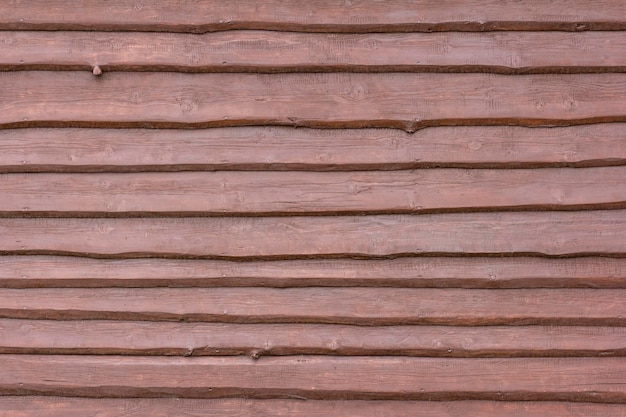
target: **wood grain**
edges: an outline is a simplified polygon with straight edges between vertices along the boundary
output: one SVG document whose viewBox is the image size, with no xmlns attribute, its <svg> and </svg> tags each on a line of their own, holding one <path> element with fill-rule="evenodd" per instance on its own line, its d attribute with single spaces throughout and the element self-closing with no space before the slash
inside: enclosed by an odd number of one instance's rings
<svg viewBox="0 0 626 417">
<path fill-rule="evenodd" d="M 185 127 L 189 128 L 245 125 L 280 125 L 337 128 L 356 127 L 388 127 L 414 131 L 422 127 L 445 125 L 503 125 L 546 126 L 626 121 L 626 74 L 519 75 L 515 77 L 491 74 L 412 74 L 406 73 L 368 74 L 212 74 L 156 73 L 110 73 L 96 78 L 90 73 L 33 71 L 23 72 L 0 72 L 0 127 L 52 126 L 57 127 Z"/>
<path fill-rule="evenodd" d="M 568 168 L 529 170 L 462 170 L 458 169 L 381 172 L 302 172 L 295 176 L 289 172 L 210 172 L 86 174 L 8 174 L 0 177 L 0 216 L 24 215 L 74 217 L 79 216 L 192 215 L 266 215 L 378 213 L 420 213 L 519 210 L 562 210 L 616 208 L 626 208 L 626 166 L 600 168 Z"/>
<path fill-rule="evenodd" d="M 270 398 L 294 396 L 311 399 L 393 399 L 448 400 L 452 399 L 503 400 L 557 400 L 626 403 L 623 387 L 626 373 L 626 358 L 532 358 L 490 359 L 378 357 L 263 357 L 256 361 L 249 358 L 219 357 L 174 358 L 35 355 L 1 355 L 0 363 L 5 372 L 0 374 L 0 392 L 5 395 L 41 394 L 71 396 L 122 397 L 152 397 L 175 396 L 191 398 L 216 398 L 234 396 L 250 398 Z"/>
<path fill-rule="evenodd" d="M 571 167 L 621 165 L 626 164 L 626 124 L 606 124 L 529 129 L 511 126 L 442 127 L 419 130 L 411 134 L 390 129 L 321 130 L 284 127 L 245 127 L 198 130 L 104 129 L 0 129 L 0 172 L 112 172 L 211 170 L 380 170 L 439 167 L 484 168 Z"/>
<path fill-rule="evenodd" d="M 332 415 L 338 417 L 363 417 L 384 416 L 407 417 L 459 417 L 468 415 L 490 417 L 546 417 L 578 417 L 583 416 L 606 417 L 626 417 L 626 410 L 622 404 L 550 402 L 456 401 L 447 402 L 413 401 L 361 401 L 357 400 L 319 401 L 303 401 L 299 399 L 277 399 L 259 400 L 235 398 L 231 399 L 134 398 L 108 399 L 10 396 L 0 398 L 0 417 L 29 417 L 40 416 L 42 410 L 46 410 L 47 417 L 83 417 L 87 414 L 102 417 L 121 417 L 130 414 L 139 417 L 165 417 L 173 415 L 184 417 L 202 417 L 209 416 L 242 415 L 265 417 L 284 415 L 295 417 L 319 417 Z"/>
<path fill-rule="evenodd" d="M 215 260 L 165 259 L 97 259 L 50 256 L 0 256 L 0 288 L 64 287 L 152 287 L 247 286 L 292 287 L 321 286 L 481 288 L 626 288 L 626 259 L 601 257 L 587 257 L 558 259 L 529 257 L 482 258 L 478 257 L 421 257 L 375 260 L 334 259 L 238 262 Z"/>
<path fill-rule="evenodd" d="M 560 32 L 534 32 L 370 34 L 364 35 L 342 34 L 315 34 L 280 32 L 246 31 L 227 32 L 198 35 L 164 33 L 84 32 L 17 32 L 9 31 L 0 33 L 0 43 L 3 53 L 0 57 L 0 70 L 91 70 L 96 65 L 103 71 L 260 72 L 264 73 L 293 72 L 349 71 L 354 72 L 390 71 L 427 72 L 491 72 L 509 74 L 563 72 L 626 72 L 626 41 L 621 33 L 599 32 L 568 33 Z"/>
<path fill-rule="evenodd" d="M 366 327 L 362 326 L 282 324 L 278 325 L 146 322 L 24 320 L 0 319 L 0 353 L 39 354 L 173 355 L 188 356 L 225 355 L 247 355 L 255 358 L 268 355 L 322 354 L 327 355 L 387 355 L 449 357 L 459 357 L 626 356 L 626 327 L 489 326 L 485 327 L 423 326 L 400 326 Z"/>
<path fill-rule="evenodd" d="M 463 30 L 468 31 L 503 30 L 625 30 L 626 8 L 620 0 L 600 0 L 591 4 L 583 0 L 555 1 L 549 3 L 539 0 L 521 3 L 494 0 L 450 1 L 443 3 L 433 0 L 352 1 L 340 4 L 330 0 L 316 0 L 303 3 L 296 0 L 256 1 L 252 7 L 248 2 L 222 2 L 218 0 L 175 0 L 161 1 L 156 4 L 149 2 L 93 1 L 78 8 L 61 1 L 24 0 L 17 2 L 11 2 L 0 7 L 0 30 L 127 30 L 191 32 L 195 33 L 236 29 L 254 29 L 295 31 L 374 32 Z"/>
<path fill-rule="evenodd" d="M 10 218 L 0 219 L 0 254 L 68 254 L 96 257 L 194 257 L 224 259 L 282 259 L 316 257 L 386 257 L 445 254 L 470 255 L 496 254 L 501 255 L 581 256 L 590 254 L 622 257 L 626 251 L 626 210 L 601 210 L 574 212 L 466 213 L 454 214 L 398 215 L 324 217 L 317 216 L 307 217 L 145 218 L 83 219 L 32 219 Z"/>
<path fill-rule="evenodd" d="M 355 288 L 313 288 L 280 289 L 266 288 L 175 288 L 29 289 L 0 289 L 0 317 L 7 318 L 64 320 L 94 320 L 101 319 L 158 321 L 162 320 L 246 323 L 316 323 L 372 325 L 428 324 L 439 325 L 583 325 L 626 326 L 626 304 L 624 300 L 626 291 L 618 289 L 506 289 L 491 290 L 471 289 Z"/>
</svg>

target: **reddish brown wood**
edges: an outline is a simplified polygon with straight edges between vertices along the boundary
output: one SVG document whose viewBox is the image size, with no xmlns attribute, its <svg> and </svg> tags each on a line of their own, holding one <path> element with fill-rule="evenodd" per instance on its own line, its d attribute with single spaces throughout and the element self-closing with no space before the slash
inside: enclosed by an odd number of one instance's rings
<svg viewBox="0 0 626 417">
<path fill-rule="evenodd" d="M 0 73 L 0 125 L 4 127 L 49 126 L 182 127 L 204 127 L 259 124 L 322 127 L 393 127 L 413 131 L 426 126 L 479 124 L 496 125 L 511 124 L 528 126 L 582 124 L 597 122 L 626 121 L 626 74 L 527 75 L 514 77 L 490 74 L 409 74 L 405 73 L 371 74 L 194 74 L 172 73 L 110 73 L 96 78 L 90 73 L 32 71 Z"/>
<path fill-rule="evenodd" d="M 529 257 L 484 258 L 476 257 L 420 257 L 379 260 L 361 260 L 339 259 L 235 262 L 215 260 L 152 259 L 130 259 L 118 260 L 47 256 L 1 256 L 0 261 L 0 287 L 11 288 L 56 287 L 152 287 L 159 286 L 174 287 L 197 286 L 266 286 L 270 287 L 309 286 L 427 287 L 496 288 L 531 288 L 535 287 L 562 288 L 572 287 L 593 288 L 626 288 L 626 259 L 599 257 L 552 259 Z"/>
<path fill-rule="evenodd" d="M 249 323 L 328 323 L 374 325 L 425 324 L 460 325 L 535 324 L 558 325 L 608 325 L 625 326 L 626 306 L 624 302 L 626 291 L 617 289 L 500 289 L 496 290 L 381 288 L 295 288 L 283 289 L 261 288 L 153 288 L 53 289 L 0 289 L 0 318 L 48 319 L 174 320 Z"/>
<path fill-rule="evenodd" d="M 0 172 L 38 172 L 155 171 L 244 169 L 249 170 L 338 170 L 395 169 L 434 167 L 491 167 L 504 168 L 560 166 L 602 166 L 626 163 L 626 124 L 607 123 L 559 128 L 528 128 L 507 126 L 475 127 L 443 127 L 420 130 L 411 134 L 391 129 L 320 130 L 279 127 L 246 127 L 199 130 L 39 129 L 0 129 Z"/>
<path fill-rule="evenodd" d="M 111 174 L 9 174 L 0 179 L 0 215 L 11 216 L 18 214 L 64 216 L 71 217 L 83 215 L 175 215 L 296 214 L 319 213 L 331 214 L 356 212 L 385 213 L 402 213 L 548 209 L 626 208 L 626 167 L 606 167 L 602 168 L 567 168 L 527 170 L 421 170 L 386 172 L 303 172 L 295 176 L 290 172 L 206 172 Z"/>
<path fill-rule="evenodd" d="M 323 354 L 334 355 L 386 355 L 456 357 L 580 356 L 626 356 L 626 327 L 593 327 L 493 326 L 483 327 L 423 326 L 395 326 L 373 327 L 362 326 L 282 324 L 278 325 L 146 322 L 25 320 L 0 319 L 0 353 L 57 354 L 173 355 L 192 356 L 219 355 L 248 355 L 256 358 L 267 355 Z"/>
<path fill-rule="evenodd" d="M 71 254 L 96 257 L 131 257 L 144 256 L 265 259 L 320 257 L 384 257 L 443 254 L 471 255 L 488 254 L 535 254 L 547 256 L 578 256 L 596 254 L 622 257 L 626 251 L 626 210 L 603 210 L 597 211 L 567 212 L 472 213 L 448 214 L 317 217 L 136 218 L 104 219 L 30 219 L 10 218 L 0 219 L 0 254 Z"/>
<path fill-rule="evenodd" d="M 247 28 L 268 30 L 353 32 L 376 31 L 505 30 L 612 30 L 625 28 L 626 8 L 620 0 L 599 0 L 591 4 L 583 0 L 547 2 L 534 0 L 521 3 L 492 0 L 475 0 L 469 3 L 461 0 L 441 2 L 434 0 L 396 0 L 380 2 L 364 1 L 351 1 L 347 4 L 326 0 L 316 0 L 303 3 L 296 0 L 256 1 L 252 7 L 246 2 L 236 2 L 177 0 L 131 3 L 122 0 L 104 1 L 93 1 L 78 8 L 62 1 L 31 0 L 5 4 L 0 7 L 0 29 L 41 30 L 121 30 L 201 32 Z"/>
<path fill-rule="evenodd" d="M 319 417 L 323 416 L 354 417 L 389 416 L 402 417 L 457 417 L 470 415 L 488 417 L 578 417 L 583 416 L 606 417 L 626 417 L 626 410 L 622 404 L 615 404 L 551 402 L 456 401 L 449 402 L 411 401 L 361 401 L 357 400 L 321 401 L 303 401 L 299 399 L 278 399 L 258 400 L 237 398 L 233 399 L 128 398 L 120 399 L 101 399 L 42 397 L 33 396 L 27 397 L 0 397 L 0 416 L 4 410 L 7 417 L 32 417 L 41 415 L 41 410 L 46 410 L 46 417 L 83 417 L 87 415 L 96 415 L 100 417 L 120 417 L 130 414 L 137 417 L 148 417 L 172 415 L 184 417 L 196 417 L 237 415 L 260 416 L 266 417 L 284 415 L 295 417 Z"/>
<path fill-rule="evenodd" d="M 244 396 L 248 398 L 283 398 L 291 396 L 314 399 L 417 399 L 449 400 L 453 399 L 502 400 L 554 400 L 626 403 L 626 395 L 623 389 L 626 372 L 626 358 L 561 358 L 461 359 L 389 357 L 263 357 L 256 361 L 249 358 L 225 357 L 178 358 L 32 355 L 1 355 L 0 361 L 3 371 L 0 375 L 0 393 L 13 395 L 38 394 L 72 396 L 121 397 L 177 396 L 191 398 L 216 398 L 232 396 Z"/>
<path fill-rule="evenodd" d="M 494 33 L 372 34 L 362 35 L 334 34 L 308 34 L 288 32 L 241 31 L 197 35 L 162 33 L 78 32 L 8 32 L 0 33 L 0 44 L 4 44 L 3 53 L 0 57 L 0 69 L 5 70 L 93 70 L 95 64 L 98 69 L 93 75 L 99 75 L 103 71 L 135 71 L 231 72 L 236 71 L 259 72 L 281 72 L 360 71 L 495 72 L 508 74 L 558 72 L 626 72 L 626 41 L 621 33 L 506 32 Z"/>
</svg>

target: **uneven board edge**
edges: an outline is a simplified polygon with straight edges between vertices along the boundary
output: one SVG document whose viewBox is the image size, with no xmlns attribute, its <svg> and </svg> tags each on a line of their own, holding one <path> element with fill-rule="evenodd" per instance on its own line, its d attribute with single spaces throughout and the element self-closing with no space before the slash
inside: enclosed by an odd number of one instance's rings
<svg viewBox="0 0 626 417">
<path fill-rule="evenodd" d="M 152 211 L 79 211 L 68 210 L 60 211 L 54 210 L 46 211 L 36 210 L 0 211 L 0 218 L 153 218 L 213 217 L 266 217 L 333 216 L 376 215 L 401 215 L 471 213 L 510 212 L 557 211 L 615 210 L 626 209 L 626 201 L 615 201 L 614 202 L 583 204 L 547 204 L 487 206 L 475 206 L 444 208 L 394 208 L 379 210 L 359 210 L 309 209 L 265 211 L 243 211 L 231 210 L 227 212 L 221 211 L 197 211 L 193 210 L 183 211 L 174 210 Z"/>
<path fill-rule="evenodd" d="M 276 315 L 254 315 L 195 313 L 141 312 L 72 310 L 65 310 L 47 309 L 31 310 L 4 308 L 0 308 L 0 318 L 7 319 L 52 320 L 108 320 L 139 321 L 166 321 L 253 324 L 278 324 L 282 323 L 305 324 L 333 324 L 365 326 L 426 325 L 457 326 L 494 326 L 498 325 L 519 326 L 603 326 L 625 327 L 626 323 L 623 318 L 618 316 L 594 317 L 503 317 L 499 316 L 487 317 L 468 316 L 464 317 L 458 316 L 453 318 L 447 317 L 407 315 L 403 317 L 358 317 L 346 316 L 302 315 L 294 316 L 286 314 Z"/>
<path fill-rule="evenodd" d="M 440 32 L 450 31 L 463 32 L 512 31 L 565 31 L 570 32 L 593 31 L 626 31 L 626 21 L 484 21 L 412 22 L 399 23 L 347 24 L 313 24 L 273 21 L 251 21 L 233 20 L 204 24 L 150 23 L 109 23 L 105 22 L 95 23 L 30 22 L 22 19 L 18 21 L 5 20 L 0 22 L 0 30 L 53 31 L 99 31 L 160 32 L 191 33 L 200 34 L 204 33 L 237 30 L 255 30 L 293 32 L 347 33 Z"/>
<path fill-rule="evenodd" d="M 290 117 L 282 119 L 224 119 L 193 123 L 187 123 L 167 121 L 135 121 L 131 122 L 68 120 L 64 121 L 44 120 L 35 120 L 8 122 L 0 124 L 0 129 L 41 128 L 67 128 L 71 127 L 92 128 L 120 128 L 171 129 L 201 129 L 219 127 L 263 126 L 274 126 L 301 127 L 323 129 L 339 129 L 384 128 L 399 129 L 408 133 L 412 133 L 423 128 L 449 126 L 509 126 L 532 127 L 562 127 L 606 123 L 617 123 L 626 122 L 626 115 L 607 115 L 603 116 L 572 119 L 514 118 L 481 118 L 461 119 L 455 118 L 443 119 L 405 120 L 396 119 L 328 121 Z"/>
<path fill-rule="evenodd" d="M 0 288 L 15 289 L 44 288 L 152 288 L 167 287 L 171 288 L 204 287 L 256 287 L 279 288 L 306 287 L 374 287 L 397 288 L 455 288 L 480 289 L 566 288 L 626 289 L 626 279 L 617 277 L 605 277 L 599 276 L 592 278 L 518 278 L 510 279 L 504 278 L 496 279 L 488 277 L 484 278 L 452 278 L 440 279 L 418 278 L 323 278 L 283 278 L 249 277 L 199 278 L 180 278 L 174 277 L 170 279 L 160 278 L 56 278 L 52 279 L 42 278 L 0 278 Z"/>
<path fill-rule="evenodd" d="M 232 415 L 236 414 L 259 415 L 275 415 L 285 409 L 292 417 L 309 417 L 325 415 L 332 415 L 336 417 L 351 416 L 391 415 L 401 417 L 421 415 L 435 417 L 448 417 L 464 415 L 515 417 L 522 415 L 529 417 L 573 417 L 583 415 L 599 417 L 626 417 L 626 411 L 621 404 L 546 402 L 459 401 L 445 402 L 396 401 L 303 401 L 299 399 L 280 399 L 268 400 L 236 399 L 209 400 L 168 398 L 156 399 L 129 398 L 125 399 L 105 399 L 66 397 L 7 396 L 0 398 L 0 408 L 21 417 L 39 416 L 44 408 L 48 416 L 55 417 L 82 416 L 89 413 L 110 417 L 127 416 L 129 412 L 138 417 L 153 416 L 164 412 L 174 415 L 189 416 L 206 416 L 206 410 L 212 410 L 215 415 Z"/>
<path fill-rule="evenodd" d="M 333 390 L 308 390 L 300 389 L 216 387 L 151 387 L 101 386 L 96 388 L 55 386 L 40 384 L 1 384 L 0 389 L 0 396 L 57 396 L 103 398 L 162 398 L 167 397 L 216 399 L 221 398 L 277 399 L 293 398 L 303 400 L 414 400 L 423 401 L 476 400 L 499 401 L 552 401 L 626 404 L 626 393 L 589 391 L 565 392 L 538 392 L 517 390 L 505 391 L 485 391 L 481 392 L 467 391 L 429 392 L 400 392 Z"/>
<path fill-rule="evenodd" d="M 600 159 L 586 159 L 570 162 L 557 161 L 537 162 L 530 161 L 506 162 L 484 162 L 468 163 L 464 162 L 428 161 L 376 163 L 303 163 L 230 163 L 198 164 L 162 164 L 116 165 L 106 164 L 96 165 L 92 164 L 80 165 L 19 163 L 13 164 L 0 164 L 0 174 L 5 173 L 126 173 L 159 172 L 181 172 L 246 171 L 304 171 L 327 172 L 370 171 L 398 171 L 420 169 L 457 168 L 464 169 L 529 169 L 552 168 L 585 168 L 622 166 L 626 165 L 626 158 L 602 158 Z"/>
<path fill-rule="evenodd" d="M 593 66 L 542 66 L 514 67 L 494 65 L 392 65 L 326 64 L 279 65 L 241 65 L 231 64 L 194 66 L 190 65 L 147 64 L 127 65 L 108 64 L 98 66 L 102 72 L 169 72 L 192 73 L 251 73 L 270 74 L 293 73 L 334 73 L 338 72 L 357 73 L 386 73 L 390 72 L 401 73 L 488 73 L 504 75 L 563 74 L 591 74 L 626 73 L 626 66 L 605 66 L 601 65 Z M 0 71 L 85 71 L 92 72 L 94 65 L 90 64 L 81 65 L 57 63 L 22 64 L 0 64 Z"/>
<path fill-rule="evenodd" d="M 71 355 L 87 355 L 160 356 L 237 356 L 242 355 L 257 359 L 263 356 L 290 356 L 313 355 L 342 356 L 396 356 L 419 357 L 456 358 L 509 358 L 568 357 L 626 357 L 626 349 L 558 349 L 527 349 L 513 348 L 469 350 L 455 349 L 427 349 L 423 348 L 409 349 L 344 348 L 294 347 L 286 347 L 265 349 L 245 346 L 217 347 L 207 346 L 188 348 L 184 347 L 176 348 L 94 348 L 90 347 L 68 348 L 29 347 L 6 346 L 0 345 L 0 354 Z"/>
<path fill-rule="evenodd" d="M 199 255 L 171 252 L 131 252 L 109 253 L 85 252 L 54 250 L 39 250 L 35 249 L 29 250 L 16 249 L 0 251 L 0 256 L 37 256 L 41 255 L 48 256 L 64 256 L 97 259 L 145 259 L 149 258 L 166 259 L 205 260 L 248 261 L 308 260 L 342 259 L 365 260 L 388 260 L 409 257 L 465 257 L 469 258 L 476 257 L 534 257 L 550 259 L 562 259 L 588 257 L 626 258 L 626 252 L 577 252 L 557 254 L 538 252 L 414 252 L 391 253 L 380 255 L 356 252 L 352 253 L 287 254 L 239 256 L 235 255 Z"/>
</svg>

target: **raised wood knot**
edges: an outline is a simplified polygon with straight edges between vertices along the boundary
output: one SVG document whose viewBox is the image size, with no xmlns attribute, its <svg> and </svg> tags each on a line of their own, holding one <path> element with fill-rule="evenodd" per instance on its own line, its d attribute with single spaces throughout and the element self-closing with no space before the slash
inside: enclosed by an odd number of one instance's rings
<svg viewBox="0 0 626 417">
<path fill-rule="evenodd" d="M 98 76 L 102 74 L 102 72 L 101 68 L 97 65 L 95 66 L 94 66 L 92 71 L 93 75 Z"/>
</svg>

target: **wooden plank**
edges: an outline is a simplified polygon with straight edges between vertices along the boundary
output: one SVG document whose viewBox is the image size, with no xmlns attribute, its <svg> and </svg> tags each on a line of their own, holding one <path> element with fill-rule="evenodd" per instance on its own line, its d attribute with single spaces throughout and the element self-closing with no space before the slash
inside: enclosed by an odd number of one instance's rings
<svg viewBox="0 0 626 417">
<path fill-rule="evenodd" d="M 214 398 L 240 396 L 248 398 L 273 398 L 338 399 L 358 399 L 481 400 L 550 400 L 625 403 L 626 358 L 530 358 L 490 359 L 379 357 L 263 357 L 256 361 L 246 357 L 192 357 L 188 358 L 33 355 L 1 355 L 0 363 L 4 372 L 0 374 L 0 392 L 4 395 L 45 395 L 119 397 L 161 397 Z"/>
<path fill-rule="evenodd" d="M 540 0 L 527 1 L 522 3 L 493 0 L 455 1 L 440 2 L 433 0 L 351 1 L 347 4 L 326 0 L 316 0 L 303 3 L 296 0 L 258 1 L 252 6 L 247 2 L 221 2 L 217 0 L 177 0 L 129 3 L 123 0 L 103 1 L 92 1 L 78 9 L 62 1 L 29 0 L 9 3 L 0 7 L 0 30 L 119 30 L 201 32 L 237 29 L 283 30 L 289 31 L 376 32 L 461 30 L 465 31 L 508 30 L 623 30 L 626 25 L 626 8 L 621 1 L 599 0 L 591 4 L 583 0 L 553 1 L 548 4 Z"/>
<path fill-rule="evenodd" d="M 266 417 L 286 415 L 294 417 L 320 417 L 324 416 L 351 417 L 393 416 L 398 417 L 455 417 L 464 416 L 503 417 L 580 417 L 581 415 L 599 417 L 626 417 L 626 410 L 622 404 L 551 402 L 455 401 L 448 402 L 410 401 L 365 401 L 353 400 L 323 401 L 291 399 L 273 399 L 261 400 L 234 398 L 230 399 L 135 398 L 113 399 L 42 397 L 34 396 L 22 397 L 0 397 L 0 417 L 32 417 L 41 415 L 41 410 L 46 410 L 47 417 L 83 417 L 87 414 L 102 417 L 123 417 L 130 413 L 137 417 L 148 417 L 172 415 L 184 417 L 196 417 L 237 415 L 260 416 Z"/>
<path fill-rule="evenodd" d="M 5 128 L 34 126 L 125 127 L 209 127 L 247 125 L 280 125 L 337 128 L 356 127 L 390 127 L 413 131 L 422 127 L 445 125 L 501 125 L 547 126 L 626 121 L 626 74 L 519 75 L 515 77 L 491 74 L 414 74 L 408 73 L 370 74 L 364 73 L 278 74 L 109 73 L 97 78 L 90 73 L 32 71 L 19 72 L 0 72 L 0 125 Z"/>
<path fill-rule="evenodd" d="M 283 259 L 317 257 L 388 257 L 445 254 L 483 255 L 487 254 L 508 255 L 580 256 L 597 254 L 622 257 L 626 251 L 626 210 L 603 210 L 599 211 L 479 213 L 409 215 L 280 217 L 168 218 L 43 219 L 0 218 L 0 254 L 69 254 L 94 257 L 193 257 L 220 259 Z"/>
<path fill-rule="evenodd" d="M 391 129 L 318 130 L 286 127 L 246 127 L 199 130 L 75 129 L 0 129 L 0 172 L 117 172 L 207 170 L 352 170 L 445 167 L 519 168 L 524 167 L 591 166 L 626 165 L 626 124 L 606 124 L 527 129 L 513 126 L 445 127 L 419 130 L 411 134 Z"/>
<path fill-rule="evenodd" d="M 527 210 L 558 210 L 626 208 L 626 167 L 606 167 L 602 168 L 562 168 L 507 170 L 476 170 L 446 169 L 385 172 L 301 172 L 296 175 L 290 172 L 194 172 L 160 173 L 72 174 L 7 174 L 0 177 L 0 217 L 17 215 L 74 217 L 79 216 L 176 215 L 263 215 L 381 213 L 416 213 Z"/>
<path fill-rule="evenodd" d="M 519 257 L 419 257 L 376 260 L 332 259 L 236 262 L 219 260 L 169 259 L 98 259 L 52 256 L 0 256 L 0 288 L 64 287 L 144 287 L 255 286 L 278 287 L 334 286 L 389 287 L 533 288 L 626 288 L 626 259 L 601 257 L 557 258 Z"/>
<path fill-rule="evenodd" d="M 384 355 L 457 357 L 626 356 L 626 327 L 591 327 L 497 326 L 477 327 L 429 326 L 389 326 L 379 327 L 301 324 L 229 324 L 197 323 L 89 321 L 24 320 L 0 319 L 0 353 L 35 354 L 177 355 L 188 356 L 223 355 L 246 355 L 256 358 L 267 355 L 325 354 L 330 355 Z"/>
<path fill-rule="evenodd" d="M 626 326 L 626 291 L 618 289 L 502 289 L 495 290 L 467 289 L 347 288 L 172 288 L 30 289 L 0 289 L 0 317 L 25 319 L 82 320 L 174 320 L 242 323 L 302 323 L 384 325 L 419 324 L 448 325 L 602 325 Z"/>
<path fill-rule="evenodd" d="M 285 32 L 243 31 L 195 35 L 166 33 L 80 32 L 8 32 L 0 33 L 3 53 L 0 57 L 0 70 L 91 70 L 96 64 L 103 71 L 258 72 L 382 71 L 439 72 L 492 72 L 508 74 L 562 72 L 626 72 L 626 41 L 621 33 L 591 32 L 575 33 L 553 32 L 438 33 L 424 34 L 313 34 Z"/>
</svg>

